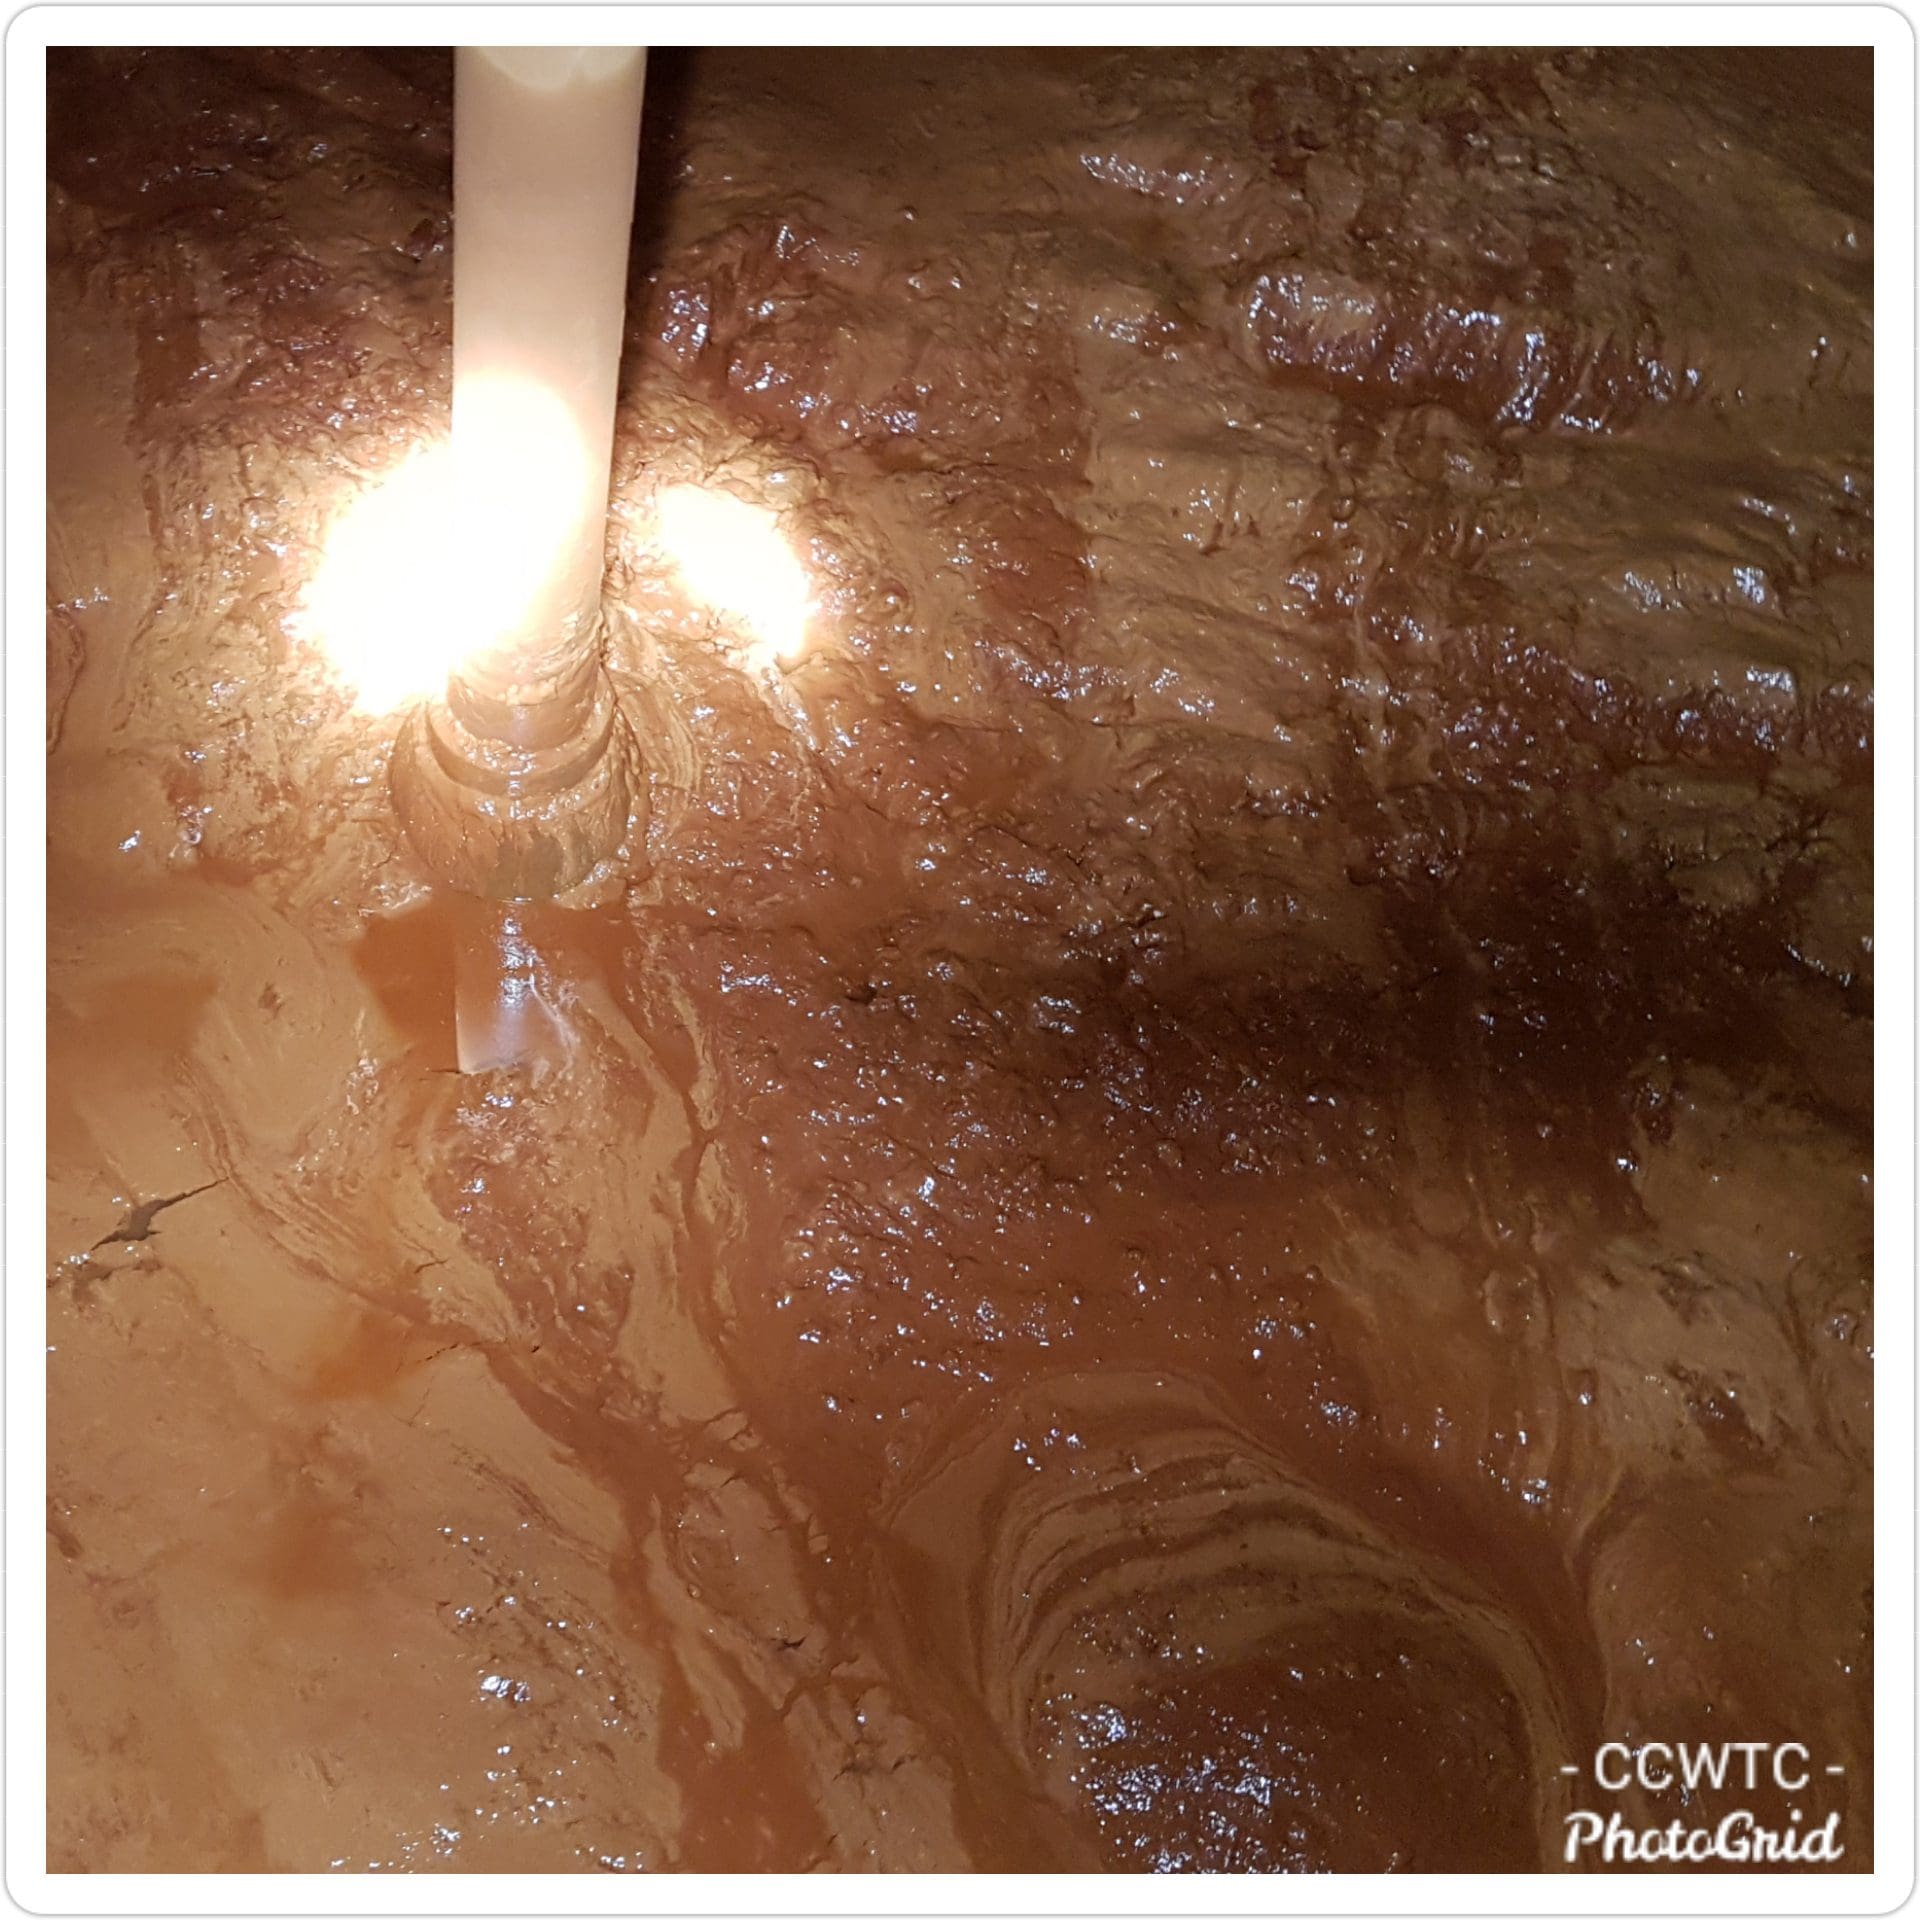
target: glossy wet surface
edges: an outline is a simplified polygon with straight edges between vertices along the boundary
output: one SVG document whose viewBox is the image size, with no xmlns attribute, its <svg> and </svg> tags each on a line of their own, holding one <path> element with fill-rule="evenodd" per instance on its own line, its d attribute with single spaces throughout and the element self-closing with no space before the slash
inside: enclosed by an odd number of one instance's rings
<svg viewBox="0 0 1920 1920">
<path fill-rule="evenodd" d="M 50 609 L 50 1836 L 55 1869 L 1523 1868 L 1557 1863 L 1573 1765 L 1601 1739 L 1797 1739 L 1834 1767 L 1798 1803 L 1871 1860 L 1871 189 L 1864 67 L 1737 55 L 660 55 L 653 68 L 611 552 L 612 664 L 654 774 L 647 876 L 617 908 L 518 919 L 429 895 L 386 805 L 387 722 L 353 715 L 292 618 L 327 523 L 359 483 L 445 423 L 449 60 L 441 54 L 55 56 Z M 691 479 L 780 504 L 819 598 L 805 658 L 769 680 L 677 585 L 653 534 L 655 493 Z M 460 955 L 509 940 L 533 1066 L 458 1073 Z"/>
</svg>

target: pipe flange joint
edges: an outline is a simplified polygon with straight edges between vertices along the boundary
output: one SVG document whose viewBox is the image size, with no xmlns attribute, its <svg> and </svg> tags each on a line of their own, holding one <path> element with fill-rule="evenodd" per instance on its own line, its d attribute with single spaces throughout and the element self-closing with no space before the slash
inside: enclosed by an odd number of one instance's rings
<svg viewBox="0 0 1920 1920">
<path fill-rule="evenodd" d="M 539 741 L 551 732 L 536 714 L 530 722 L 483 734 L 468 723 L 471 706 L 456 683 L 448 698 L 422 703 L 407 716 L 394 746 L 390 777 L 395 806 L 410 842 L 436 879 L 460 891 L 501 900 L 551 899 L 575 892 L 622 865 L 625 850 L 643 835 L 644 789 L 637 748 L 604 668 L 596 665 L 576 707 L 580 722 L 554 744 L 516 745 L 514 739 Z"/>
</svg>

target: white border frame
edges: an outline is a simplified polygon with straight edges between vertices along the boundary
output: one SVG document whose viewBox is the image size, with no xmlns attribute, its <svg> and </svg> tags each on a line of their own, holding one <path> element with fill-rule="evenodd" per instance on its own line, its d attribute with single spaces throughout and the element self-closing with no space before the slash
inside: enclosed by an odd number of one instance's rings
<svg viewBox="0 0 1920 1920">
<path fill-rule="evenodd" d="M 1911 21 L 1888 5 L 32 5 L 10 17 L 5 39 L 5 1863 L 9 1902 L 34 1913 L 1890 1913 L 1914 1891 L 1915 1749 L 1915 35 Z M 45 55 L 49 45 L 456 44 L 897 45 L 1873 45 L 1875 78 L 1876 575 L 1876 1345 L 1905 1379 L 1879 1382 L 1876 1404 L 1876 1869 L 1871 1875 L 1677 1874 L 1314 1878 L 1312 1881 L 1196 1876 L 49 1875 L 45 1872 Z"/>
</svg>

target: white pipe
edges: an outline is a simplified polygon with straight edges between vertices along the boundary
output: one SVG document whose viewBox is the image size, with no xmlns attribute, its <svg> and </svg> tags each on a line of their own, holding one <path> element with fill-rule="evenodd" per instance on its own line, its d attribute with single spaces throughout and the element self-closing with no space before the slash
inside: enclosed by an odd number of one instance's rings
<svg viewBox="0 0 1920 1920">
<path fill-rule="evenodd" d="M 449 885 L 499 899 L 557 898 L 584 905 L 622 883 L 621 851 L 643 830 L 644 781 L 601 656 L 600 593 L 645 60 L 642 48 L 461 48 L 455 70 L 454 381 L 453 457 L 455 542 L 448 599 L 462 630 L 444 700 L 414 709 L 394 745 L 390 779 L 401 821 L 428 868 Z"/>
<path fill-rule="evenodd" d="M 485 700 L 520 708 L 575 691 L 597 657 L 607 505 L 646 51 L 621 46 L 458 49 L 455 74 L 453 450 L 470 536 L 478 542 L 518 541 L 528 554 L 523 590 L 505 594 L 460 681 Z M 462 716 L 486 733 L 485 714 Z"/>
</svg>

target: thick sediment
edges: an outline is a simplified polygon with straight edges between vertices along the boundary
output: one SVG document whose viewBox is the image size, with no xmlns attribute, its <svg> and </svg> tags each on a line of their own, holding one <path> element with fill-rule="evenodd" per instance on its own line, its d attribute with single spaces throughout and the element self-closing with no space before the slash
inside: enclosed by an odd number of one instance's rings
<svg viewBox="0 0 1920 1920">
<path fill-rule="evenodd" d="M 356 715 L 296 618 L 331 516 L 446 419 L 450 58 L 239 51 L 55 55 L 50 236 L 50 1855 L 54 1869 L 1522 1869 L 1553 1864 L 1597 1740 L 1801 1740 L 1857 1869 L 1871 1838 L 1872 225 L 1865 59 L 1725 53 L 703 53 L 654 59 L 610 537 L 611 666 L 651 776 L 645 880 L 614 908 L 527 912 L 513 929 L 547 1036 L 534 1072 L 455 1072 L 455 956 L 501 928 L 426 885 L 387 802 L 393 721 Z M 689 479 L 778 503 L 818 589 L 807 654 L 761 676 L 664 562 L 651 502 Z M 1630 1792 L 1636 1825 L 1681 1810 Z"/>
</svg>

